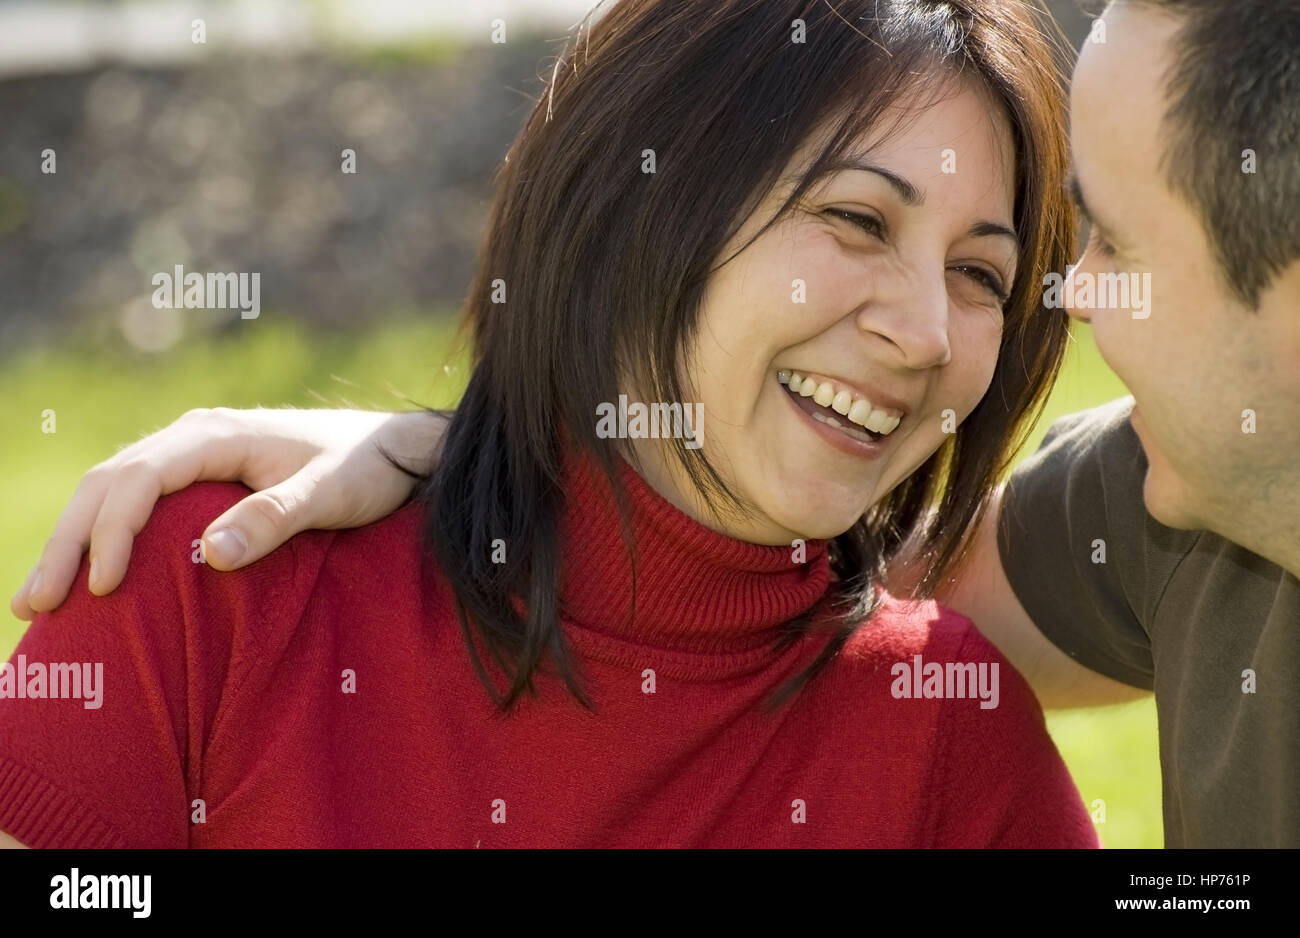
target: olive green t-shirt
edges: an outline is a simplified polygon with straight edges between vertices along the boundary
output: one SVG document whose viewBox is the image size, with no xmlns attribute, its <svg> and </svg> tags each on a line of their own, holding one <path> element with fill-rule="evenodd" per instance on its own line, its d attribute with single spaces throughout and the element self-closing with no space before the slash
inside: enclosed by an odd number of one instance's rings
<svg viewBox="0 0 1300 938">
<path fill-rule="evenodd" d="M 1088 668 L 1123 682 L 1154 691 L 1157 709 L 1166 847 L 1300 847 L 1300 582 L 1277 565 L 1210 532 L 1176 530 L 1161 525 L 1147 513 L 1142 497 L 1147 460 L 1127 418 L 1134 402 L 1127 398 L 1055 422 L 1038 452 L 1012 474 L 999 523 L 998 540 L 1003 566 L 1017 597 L 1042 632 L 1056 645 Z"/>
</svg>

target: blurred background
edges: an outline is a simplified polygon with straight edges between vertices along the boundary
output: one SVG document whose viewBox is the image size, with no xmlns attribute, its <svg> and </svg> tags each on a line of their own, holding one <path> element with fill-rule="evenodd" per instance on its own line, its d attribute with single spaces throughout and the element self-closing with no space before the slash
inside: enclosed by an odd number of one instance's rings
<svg viewBox="0 0 1300 938">
<path fill-rule="evenodd" d="M 569 28 L 582 19 L 593 0 L 325 0 L 0 2 L 0 464 L 0 593 L 17 591 L 84 470 L 197 406 L 338 406 L 389 409 L 453 405 L 464 385 L 464 362 L 449 341 L 483 227 L 493 173 L 540 91 Z M 1048 713 L 1050 728 L 1108 847 L 1161 847 L 1160 785 L 1154 704 Z M 243 320 L 237 310 L 155 309 L 151 276 L 179 265 L 188 271 L 259 271 L 261 315 Z M 1077 327 L 1066 369 L 1026 452 L 1034 448 L 1052 418 L 1126 393 L 1098 356 L 1086 327 Z M 1077 49 L 1090 21 L 1073 0 L 1053 0 L 1050 8 Z M 0 613 L 0 659 L 9 658 L 25 626 Z M 355 173 L 340 172 L 344 148 L 355 151 Z M 495 19 L 505 21 L 505 42 L 492 42 Z"/>
</svg>

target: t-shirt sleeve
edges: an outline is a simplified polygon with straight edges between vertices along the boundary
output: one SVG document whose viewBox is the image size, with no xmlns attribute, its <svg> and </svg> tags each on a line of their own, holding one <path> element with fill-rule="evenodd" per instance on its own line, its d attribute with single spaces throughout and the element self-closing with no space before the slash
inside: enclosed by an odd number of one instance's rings
<svg viewBox="0 0 1300 938">
<path fill-rule="evenodd" d="M 1020 673 L 970 624 L 955 661 L 987 665 L 986 685 L 996 689 L 996 695 L 944 699 L 945 711 L 937 744 L 931 803 L 937 806 L 931 829 L 931 843 L 939 848 L 1096 848 L 1100 845 L 1096 830 L 1065 764 L 1048 733 L 1040 705 Z M 982 703 L 997 703 L 986 709 Z"/>
<path fill-rule="evenodd" d="M 193 800 L 201 797 L 204 746 L 255 654 L 257 624 L 273 615 L 286 594 L 293 566 L 292 548 L 285 548 L 237 573 L 217 573 L 196 560 L 196 542 L 209 522 L 248 492 L 231 484 L 203 484 L 160 500 L 151 519 L 135 541 L 130 566 L 121 587 L 107 597 L 95 597 L 87 591 L 87 564 L 84 559 L 68 598 L 55 612 L 36 615 L 1 677 L 0 692 L 0 829 L 32 848 L 139 847 L 174 848 L 188 846 Z"/>
<path fill-rule="evenodd" d="M 1126 398 L 1054 422 L 1039 450 L 1017 468 L 1009 480 L 998 525 L 998 545 L 1002 565 L 1012 589 L 1034 623 L 1050 641 L 1086 667 L 1127 684 L 1149 690 L 1154 684 L 1149 626 L 1164 589 L 1180 561 L 1191 549 L 1197 534 L 1165 528 L 1148 515 L 1142 496 L 1147 466 L 1145 455 L 1128 419 L 1134 400 Z"/>
</svg>

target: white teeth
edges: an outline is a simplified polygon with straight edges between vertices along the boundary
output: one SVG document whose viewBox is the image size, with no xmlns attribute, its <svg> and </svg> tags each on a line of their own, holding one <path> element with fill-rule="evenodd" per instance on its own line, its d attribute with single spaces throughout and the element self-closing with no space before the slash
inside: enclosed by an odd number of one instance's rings
<svg viewBox="0 0 1300 938">
<path fill-rule="evenodd" d="M 867 429 L 877 433 L 885 433 L 885 428 L 889 426 L 891 418 L 882 411 L 874 408 L 870 414 L 864 422 L 864 425 Z"/>
<path fill-rule="evenodd" d="M 870 402 L 864 399 L 860 399 L 854 402 L 847 415 L 850 421 L 861 426 L 865 426 L 866 419 L 872 411 L 872 407 Z"/>
<path fill-rule="evenodd" d="M 826 416 L 820 413 L 811 414 L 814 419 L 829 426 L 839 429 L 847 435 L 862 442 L 872 442 L 871 438 L 861 429 L 851 426 L 845 426 L 833 417 Z"/>
<path fill-rule="evenodd" d="M 888 435 L 899 426 L 902 417 L 890 415 L 875 407 L 865 398 L 855 398 L 852 391 L 837 388 L 830 382 L 802 376 L 798 372 L 782 369 L 778 371 L 778 380 L 792 392 L 804 397 L 812 397 L 820 406 L 829 408 L 846 417 L 849 422 L 879 435 Z M 829 415 L 812 414 L 815 419 L 832 426 L 852 431 L 852 429 Z"/>
<path fill-rule="evenodd" d="M 822 422 L 835 428 L 843 428 L 843 425 L 837 420 L 835 418 L 820 414 L 813 414 L 814 418 Z"/>
</svg>

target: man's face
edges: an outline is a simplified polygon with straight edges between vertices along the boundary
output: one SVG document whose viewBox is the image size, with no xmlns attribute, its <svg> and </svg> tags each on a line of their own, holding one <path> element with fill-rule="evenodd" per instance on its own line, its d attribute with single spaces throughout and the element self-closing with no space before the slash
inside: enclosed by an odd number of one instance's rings
<svg viewBox="0 0 1300 938">
<path fill-rule="evenodd" d="M 1154 518 L 1172 527 L 1210 529 L 1242 543 L 1253 543 L 1245 527 L 1259 510 L 1295 503 L 1300 451 L 1300 265 L 1295 265 L 1269 287 L 1258 310 L 1247 309 L 1229 290 L 1195 209 L 1169 189 L 1160 162 L 1169 138 L 1165 125 L 1164 75 L 1174 56 L 1178 21 L 1163 12 L 1121 1 L 1107 10 L 1105 43 L 1085 42 L 1074 74 L 1071 97 L 1072 145 L 1079 193 L 1094 226 L 1085 253 L 1073 275 L 1076 290 L 1108 273 L 1126 276 L 1131 300 L 1105 309 L 1106 295 L 1071 307 L 1072 316 L 1091 323 L 1101 353 L 1137 400 L 1132 421 L 1150 463 L 1143 496 Z M 1131 287 L 1142 291 L 1148 274 L 1150 287 L 1136 303 Z M 1268 185 L 1268 172 L 1259 170 L 1258 185 Z"/>
</svg>

